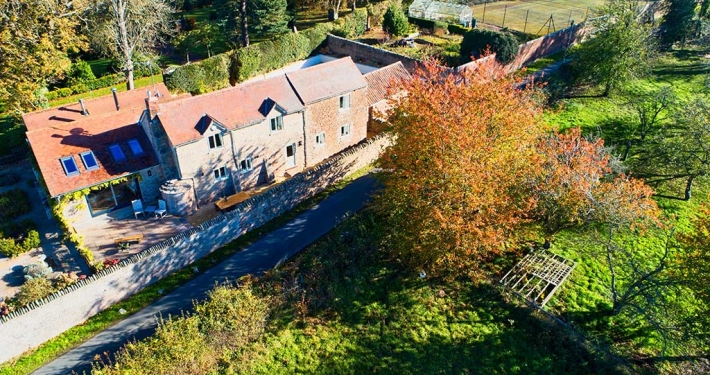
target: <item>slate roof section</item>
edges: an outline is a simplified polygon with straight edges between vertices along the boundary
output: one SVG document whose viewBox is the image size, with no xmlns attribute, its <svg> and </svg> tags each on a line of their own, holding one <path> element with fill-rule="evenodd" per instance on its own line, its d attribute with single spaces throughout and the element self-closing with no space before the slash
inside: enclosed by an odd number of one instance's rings
<svg viewBox="0 0 710 375">
<path fill-rule="evenodd" d="M 173 146 L 178 146 L 201 138 L 203 133 L 198 125 L 200 121 L 205 114 L 229 129 L 235 129 L 248 126 L 262 121 L 266 118 L 263 113 L 265 102 L 268 107 L 273 102 L 289 114 L 305 109 L 284 75 L 237 86 L 198 96 L 173 101 L 159 105 L 158 116 Z"/>
<path fill-rule="evenodd" d="M 28 132 L 27 136 L 50 195 L 53 197 L 92 186 L 140 171 L 158 165 L 158 161 L 141 126 L 137 124 L 140 113 L 123 111 L 96 115 L 92 114 L 78 121 L 66 122 L 58 126 L 46 127 Z M 66 176 L 59 159 L 66 156 L 71 156 L 78 167 L 80 174 L 72 176 Z M 92 150 L 99 165 L 98 169 L 87 171 L 79 153 Z M 126 157 L 125 162 L 115 163 L 107 147 L 118 143 Z M 144 153 L 135 157 L 126 141 L 131 139 L 137 139 Z"/>
<path fill-rule="evenodd" d="M 163 96 L 160 101 L 170 99 L 170 93 L 166 86 L 162 83 L 156 83 L 155 89 L 151 86 L 142 89 L 120 92 L 117 93 L 118 100 L 120 107 L 120 111 L 116 111 L 113 95 L 111 94 L 96 98 L 84 100 L 85 106 L 90 116 L 100 116 L 104 114 L 139 110 L 135 120 L 137 121 L 140 114 L 145 107 L 145 100 L 147 97 L 147 91 L 151 89 L 151 95 L 154 95 L 156 90 Z M 78 121 L 89 117 L 81 114 L 81 107 L 78 100 L 73 103 L 29 113 L 23 115 L 23 119 L 28 131 L 32 131 L 51 126 L 61 126 L 69 122 Z"/>
<path fill-rule="evenodd" d="M 340 59 L 320 64 L 308 68 L 285 74 L 304 105 L 310 104 L 318 101 L 342 95 L 349 92 L 366 87 L 367 83 L 355 64 L 350 57 L 346 57 Z"/>
<path fill-rule="evenodd" d="M 388 98 L 391 94 L 390 89 L 395 83 L 411 78 L 411 76 L 400 61 L 397 62 L 372 72 L 367 73 L 363 76 L 368 85 L 367 97 L 369 107 Z"/>
</svg>

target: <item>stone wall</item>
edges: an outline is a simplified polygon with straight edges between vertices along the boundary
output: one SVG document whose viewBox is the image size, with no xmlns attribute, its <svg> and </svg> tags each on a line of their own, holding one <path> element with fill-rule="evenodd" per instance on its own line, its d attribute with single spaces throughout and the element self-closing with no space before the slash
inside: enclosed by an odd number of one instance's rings
<svg viewBox="0 0 710 375">
<path fill-rule="evenodd" d="M 373 162 L 390 142 L 387 137 L 376 137 L 346 150 L 323 163 L 298 174 L 289 180 L 245 201 L 230 212 L 171 238 L 120 262 L 117 266 L 111 267 L 29 306 L 0 319 L 0 335 L 3 343 L 0 352 L 0 363 L 7 361 L 81 323 L 93 315 L 134 294 L 172 272 L 184 267 L 264 223 L 285 212 L 349 174 Z"/>
<path fill-rule="evenodd" d="M 551 55 L 566 49 L 581 41 L 588 30 L 583 24 L 578 24 L 569 27 L 530 41 L 519 46 L 518 53 L 514 61 L 505 66 L 506 71 L 511 72 L 518 70 L 530 64 L 538 59 Z M 493 54 L 459 66 L 455 70 L 460 71 L 468 69 L 492 62 L 496 54 Z"/>
<path fill-rule="evenodd" d="M 416 67 L 420 63 L 418 60 L 399 54 L 358 42 L 350 40 L 329 34 L 327 38 L 327 48 L 330 54 L 342 56 L 350 56 L 354 62 L 372 66 L 383 67 L 401 61 L 408 71 L 413 72 Z"/>
</svg>

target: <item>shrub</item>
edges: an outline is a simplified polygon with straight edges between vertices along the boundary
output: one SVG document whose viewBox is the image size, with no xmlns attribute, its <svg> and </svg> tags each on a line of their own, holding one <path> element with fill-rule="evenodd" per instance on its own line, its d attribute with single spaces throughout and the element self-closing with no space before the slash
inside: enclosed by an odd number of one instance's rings
<svg viewBox="0 0 710 375">
<path fill-rule="evenodd" d="M 0 238 L 0 252 L 7 257 L 12 258 L 22 254 L 22 250 L 15 242 L 14 238 Z"/>
<path fill-rule="evenodd" d="M 58 97 L 58 95 L 56 91 L 50 91 L 45 94 L 45 98 L 49 101 L 52 101 L 57 99 Z"/>
<path fill-rule="evenodd" d="M 7 173 L 3 175 L 0 175 L 0 187 L 2 187 L 12 185 L 16 183 L 20 180 L 20 176 L 18 174 L 14 173 Z"/>
<path fill-rule="evenodd" d="M 84 93 L 89 91 L 89 89 L 87 85 L 82 83 L 80 84 L 78 84 L 71 87 L 71 90 L 72 94 L 79 94 Z"/>
<path fill-rule="evenodd" d="M 383 29 L 396 36 L 401 36 L 407 34 L 409 31 L 409 25 L 407 17 L 399 6 L 392 4 L 388 8 L 384 15 L 383 19 L 382 24 Z"/>
<path fill-rule="evenodd" d="M 92 80 L 96 79 L 90 65 L 85 61 L 79 59 L 72 65 L 68 74 L 67 83 L 68 86 L 73 86 L 79 84 L 85 83 Z"/>
<path fill-rule="evenodd" d="M 31 208 L 27 193 L 22 190 L 16 188 L 0 194 L 0 223 L 4 223 L 12 220 L 24 214 L 30 212 Z"/>
<path fill-rule="evenodd" d="M 227 87 L 229 84 L 229 57 L 225 54 L 220 54 L 201 61 L 200 65 L 204 72 L 204 77 L 203 86 L 210 91 Z"/>
<path fill-rule="evenodd" d="M 472 55 L 478 58 L 489 48 L 491 53 L 496 53 L 496 60 L 503 64 L 511 63 L 517 55 L 519 46 L 515 37 L 509 33 L 504 33 L 481 29 L 472 29 L 464 34 L 463 40 L 461 44 L 461 57 L 462 63 L 466 63 L 470 61 Z"/>
<path fill-rule="evenodd" d="M 197 64 L 187 64 L 189 65 L 182 66 L 178 68 L 167 77 L 166 84 L 171 91 L 175 90 L 181 92 L 185 92 L 195 94 L 199 94 L 205 78 L 204 70 Z"/>
<path fill-rule="evenodd" d="M 72 95 L 72 88 L 60 88 L 55 91 L 56 95 L 60 98 L 67 97 L 71 95 Z"/>
<path fill-rule="evenodd" d="M 29 230 L 26 235 L 21 245 L 22 250 L 29 251 L 36 248 L 40 246 L 41 242 L 38 231 L 34 230 Z"/>
<path fill-rule="evenodd" d="M 17 307 L 26 306 L 32 302 L 43 298 L 54 292 L 54 288 L 51 282 L 45 278 L 34 278 L 29 280 L 28 280 L 22 285 L 17 293 L 12 300 Z"/>
<path fill-rule="evenodd" d="M 364 9 L 358 9 L 347 17 L 340 18 L 336 22 L 336 29 L 334 33 L 339 36 L 347 38 L 353 38 L 362 35 L 366 31 L 367 23 L 367 11 Z"/>
<path fill-rule="evenodd" d="M 25 280 L 29 280 L 37 278 L 45 278 L 54 272 L 47 264 L 43 262 L 40 264 L 31 264 L 23 268 L 23 272 L 25 275 Z"/>
<path fill-rule="evenodd" d="M 458 24 L 449 24 L 447 27 L 448 32 L 452 34 L 464 35 L 468 32 L 472 30 L 471 28 L 467 28 Z"/>
</svg>

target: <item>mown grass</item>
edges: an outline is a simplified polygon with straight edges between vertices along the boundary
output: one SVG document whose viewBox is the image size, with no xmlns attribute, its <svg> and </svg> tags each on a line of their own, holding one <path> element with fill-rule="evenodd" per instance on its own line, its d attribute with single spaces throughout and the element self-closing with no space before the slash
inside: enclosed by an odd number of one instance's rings
<svg viewBox="0 0 710 375">
<path fill-rule="evenodd" d="M 108 71 L 112 61 L 112 59 L 108 58 L 100 58 L 102 59 L 91 60 L 87 62 L 90 66 L 95 77 L 101 77 L 105 75 L 115 73 Z"/>
<path fill-rule="evenodd" d="M 57 358 L 73 348 L 78 346 L 100 332 L 147 306 L 162 296 L 176 289 L 182 285 L 263 237 L 270 232 L 282 226 L 301 213 L 313 207 L 326 198 L 344 187 L 350 182 L 362 176 L 370 171 L 371 167 L 367 166 L 357 171 L 313 197 L 303 202 L 293 209 L 258 228 L 240 237 L 234 241 L 184 268 L 173 273 L 138 293 L 89 318 L 84 324 L 74 327 L 34 349 L 13 360 L 0 365 L 0 375 L 16 375 L 29 374 L 43 365 Z M 126 316 L 119 313 L 120 309 L 126 310 Z M 197 267 L 200 272 L 195 274 L 192 267 Z"/>
</svg>

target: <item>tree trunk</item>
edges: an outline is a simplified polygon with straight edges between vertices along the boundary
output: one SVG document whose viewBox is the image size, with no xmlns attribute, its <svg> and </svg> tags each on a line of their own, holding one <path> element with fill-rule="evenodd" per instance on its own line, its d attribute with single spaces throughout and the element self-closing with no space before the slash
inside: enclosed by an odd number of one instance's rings
<svg viewBox="0 0 710 375">
<path fill-rule="evenodd" d="M 696 176 L 694 175 L 690 175 L 692 176 L 689 176 L 686 184 L 684 200 L 688 201 L 689 200 L 691 199 L 691 195 L 692 185 Z"/>
<path fill-rule="evenodd" d="M 247 0 L 241 0 L 241 10 L 240 8 L 241 15 L 242 47 L 249 47 L 249 39 L 247 19 Z"/>
<path fill-rule="evenodd" d="M 628 157 L 630 151 L 631 145 L 632 144 L 631 140 L 628 140 L 626 141 L 625 150 L 621 160 L 624 161 L 626 161 Z"/>
<path fill-rule="evenodd" d="M 133 77 L 134 75 L 134 67 L 132 59 L 132 49 L 129 45 L 128 38 L 129 38 L 127 30 L 127 2 L 119 1 L 117 11 L 117 20 L 121 43 L 120 49 L 123 55 L 123 61 L 126 79 L 127 90 L 134 90 L 134 85 Z"/>
</svg>

